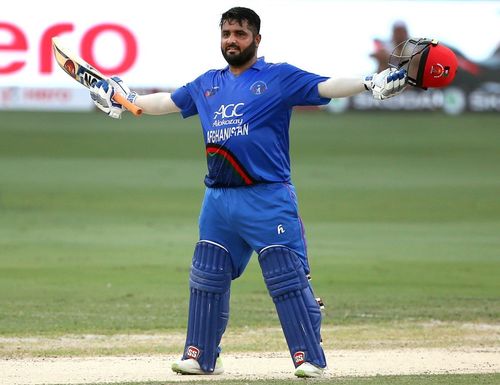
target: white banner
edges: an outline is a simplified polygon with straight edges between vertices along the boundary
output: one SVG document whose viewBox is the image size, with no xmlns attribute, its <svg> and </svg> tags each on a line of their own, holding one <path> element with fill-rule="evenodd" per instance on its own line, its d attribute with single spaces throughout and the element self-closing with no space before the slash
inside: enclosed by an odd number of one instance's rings
<svg viewBox="0 0 500 385">
<path fill-rule="evenodd" d="M 208 69 L 225 67 L 225 63 L 220 52 L 220 38 L 219 21 L 222 13 L 236 4 L 233 0 L 198 1 L 188 0 L 171 2 L 124 0 L 119 2 L 94 0 L 72 3 L 62 1 L 4 0 L 0 17 L 0 87 L 81 87 L 60 70 L 52 58 L 50 38 L 58 34 L 74 51 L 105 72 L 119 74 L 131 87 L 149 87 L 174 88 L 192 80 Z M 348 75 L 358 76 L 376 71 L 376 63 L 369 55 L 373 49 L 373 39 L 390 39 L 392 24 L 400 19 L 406 22 L 412 36 L 436 38 L 459 49 L 472 60 L 484 60 L 493 52 L 499 41 L 500 1 L 355 1 L 301 0 L 249 0 L 236 3 L 254 9 L 262 18 L 260 55 L 273 62 L 286 61 L 302 68 L 325 76 Z"/>
<path fill-rule="evenodd" d="M 76 88 L 70 88 L 16 87 L 0 87 L 0 110 L 34 110 L 73 111 L 89 111 L 95 108 L 89 96 L 89 91 L 82 87 Z"/>
</svg>

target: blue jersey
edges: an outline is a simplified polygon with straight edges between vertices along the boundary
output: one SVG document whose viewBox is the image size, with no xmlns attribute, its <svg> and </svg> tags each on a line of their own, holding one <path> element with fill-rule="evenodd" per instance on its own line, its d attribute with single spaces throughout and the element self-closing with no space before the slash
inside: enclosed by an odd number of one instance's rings
<svg viewBox="0 0 500 385">
<path fill-rule="evenodd" d="M 289 129 L 291 115 L 293 106 L 318 105 L 327 104 L 331 99 L 319 97 L 317 84 L 328 78 L 307 72 L 286 63 L 275 64 L 266 62 L 261 57 L 253 66 L 238 76 L 233 75 L 228 67 L 221 70 L 210 70 L 193 81 L 178 89 L 172 95 L 172 99 L 181 110 L 183 117 L 199 114 L 205 140 L 208 170 L 205 180 L 206 187 L 232 187 L 263 183 L 290 182 Z"/>
</svg>

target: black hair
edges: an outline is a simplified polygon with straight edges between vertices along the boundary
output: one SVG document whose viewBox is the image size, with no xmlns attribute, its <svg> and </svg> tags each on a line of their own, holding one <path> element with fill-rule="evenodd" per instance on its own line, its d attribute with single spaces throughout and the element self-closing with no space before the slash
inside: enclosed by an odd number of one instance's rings
<svg viewBox="0 0 500 385">
<path fill-rule="evenodd" d="M 220 22 L 220 28 L 227 21 L 237 21 L 241 25 L 244 20 L 246 20 L 248 24 L 249 29 L 257 36 L 260 32 L 260 17 L 252 10 L 248 8 L 242 7 L 234 7 L 223 13 Z"/>
</svg>

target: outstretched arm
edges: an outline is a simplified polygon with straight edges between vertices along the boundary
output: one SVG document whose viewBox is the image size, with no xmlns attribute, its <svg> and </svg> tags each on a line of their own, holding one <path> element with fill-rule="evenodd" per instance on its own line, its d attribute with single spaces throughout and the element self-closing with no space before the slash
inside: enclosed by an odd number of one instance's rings
<svg viewBox="0 0 500 385">
<path fill-rule="evenodd" d="M 331 78 L 318 84 L 318 89 L 320 97 L 333 98 L 339 98 L 352 96 L 360 93 L 364 91 L 371 91 L 375 99 L 382 100 L 392 97 L 402 92 L 405 88 L 407 84 L 407 74 L 405 70 L 387 69 L 381 72 L 373 74 L 360 79 L 352 78 Z"/>
<path fill-rule="evenodd" d="M 171 94 L 166 92 L 162 92 L 158 93 L 142 95 L 136 95 L 133 103 L 142 108 L 145 113 L 153 115 L 158 115 L 167 114 L 175 112 L 180 112 L 181 110 L 176 106 L 171 97 Z"/>
<path fill-rule="evenodd" d="M 339 98 L 352 96 L 367 90 L 366 89 L 362 79 L 350 78 L 331 78 L 327 80 L 318 84 L 318 89 L 320 97 L 329 98 Z"/>
</svg>

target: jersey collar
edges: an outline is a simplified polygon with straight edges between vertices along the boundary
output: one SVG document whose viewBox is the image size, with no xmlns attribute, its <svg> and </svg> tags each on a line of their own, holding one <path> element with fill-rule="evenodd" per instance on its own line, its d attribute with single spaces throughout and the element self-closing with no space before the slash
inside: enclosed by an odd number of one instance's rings
<svg viewBox="0 0 500 385">
<path fill-rule="evenodd" d="M 258 70 L 261 70 L 266 66 L 265 57 L 261 57 L 257 59 L 257 60 L 251 68 L 254 68 Z"/>
<path fill-rule="evenodd" d="M 263 57 L 259 57 L 257 60 L 249 69 L 261 70 L 266 66 L 265 57 L 261 56 Z M 222 70 L 225 71 L 229 71 L 229 66 L 227 66 Z"/>
</svg>

